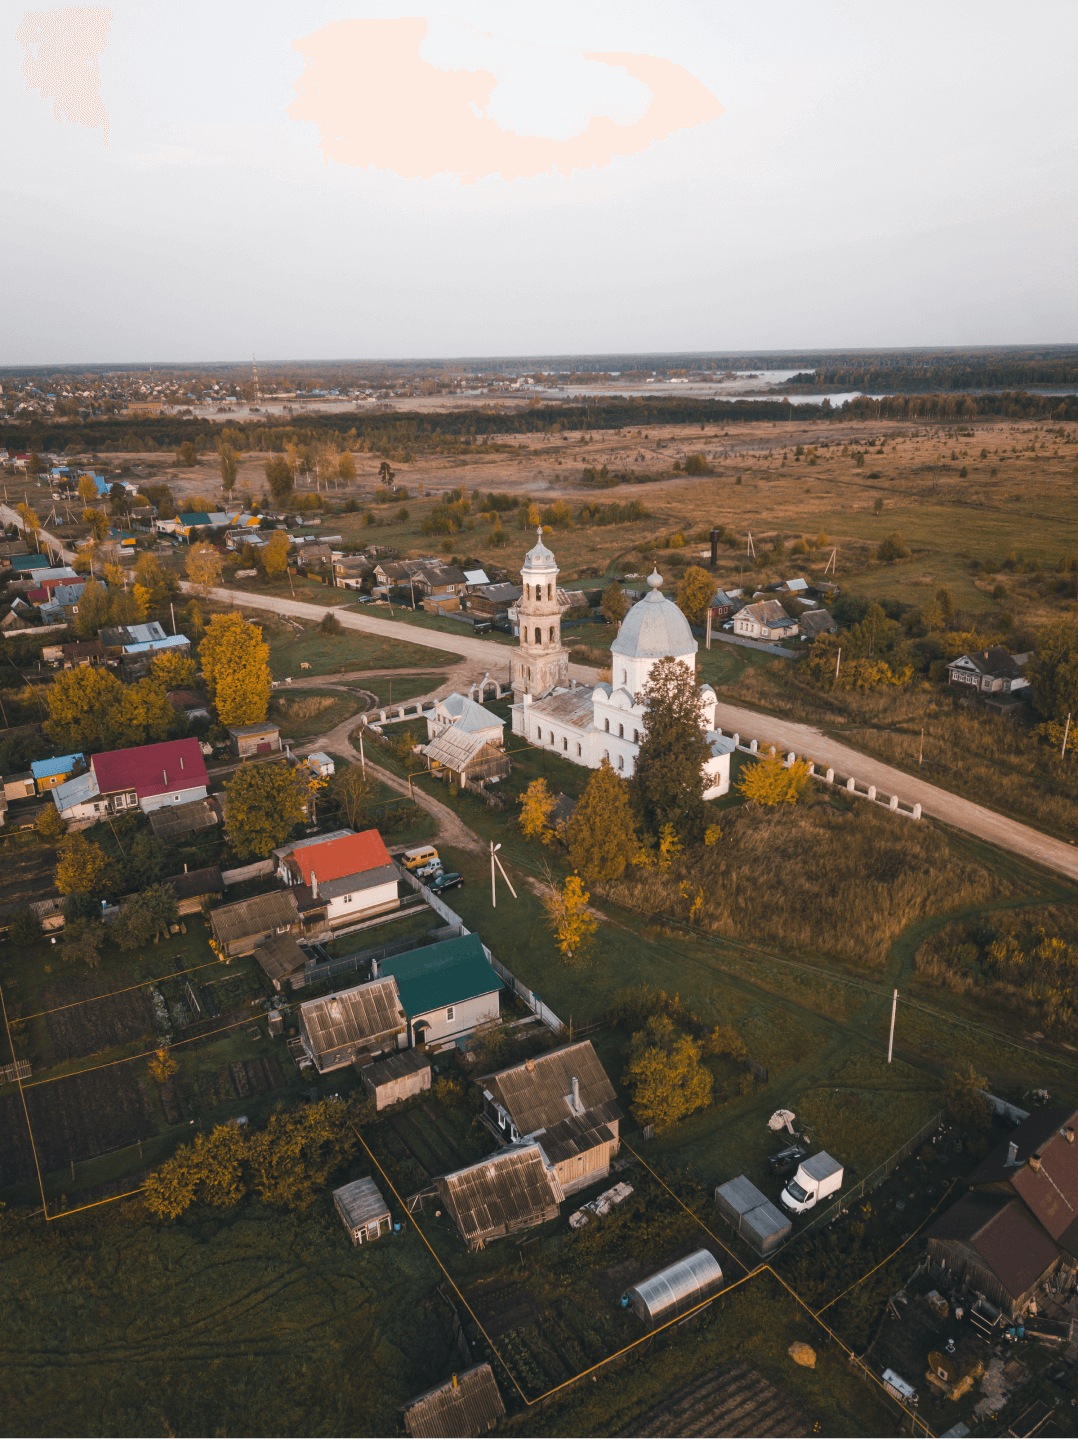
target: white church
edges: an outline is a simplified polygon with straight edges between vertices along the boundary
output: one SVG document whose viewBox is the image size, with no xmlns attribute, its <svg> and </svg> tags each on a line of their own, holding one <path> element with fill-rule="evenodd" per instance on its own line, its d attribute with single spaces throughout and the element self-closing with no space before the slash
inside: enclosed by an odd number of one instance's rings
<svg viewBox="0 0 1078 1439">
<path fill-rule="evenodd" d="M 540 527 L 536 546 L 527 554 L 521 571 L 523 594 L 516 606 L 521 638 L 512 661 L 512 733 L 588 768 L 599 768 L 605 758 L 626 779 L 633 774 L 645 723 L 645 708 L 636 701 L 658 659 L 674 656 L 695 675 L 697 644 L 681 609 L 661 593 L 662 577 L 655 571 L 649 578 L 650 593 L 629 610 L 611 647 L 611 682 L 590 687 L 569 682 L 569 652 L 562 646 L 557 582 L 558 568 L 553 553 L 543 545 Z M 708 784 L 703 796 L 707 800 L 724 794 L 730 789 L 730 760 L 734 740 L 715 731 L 717 697 L 710 685 L 700 687 L 700 722 L 712 752 L 704 770 Z"/>
</svg>

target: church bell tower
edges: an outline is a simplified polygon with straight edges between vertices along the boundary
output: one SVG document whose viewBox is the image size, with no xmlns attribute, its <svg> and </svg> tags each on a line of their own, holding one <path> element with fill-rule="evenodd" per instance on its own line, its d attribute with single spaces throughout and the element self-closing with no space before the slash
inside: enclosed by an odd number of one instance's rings
<svg viewBox="0 0 1078 1439">
<path fill-rule="evenodd" d="M 568 653 L 561 644 L 561 612 L 557 595 L 558 568 L 553 553 L 543 545 L 540 525 L 536 546 L 526 555 L 521 572 L 523 594 L 516 606 L 520 629 L 519 646 L 511 661 L 511 681 L 515 702 L 520 703 L 524 693 L 538 699 L 555 688 L 568 686 Z"/>
</svg>

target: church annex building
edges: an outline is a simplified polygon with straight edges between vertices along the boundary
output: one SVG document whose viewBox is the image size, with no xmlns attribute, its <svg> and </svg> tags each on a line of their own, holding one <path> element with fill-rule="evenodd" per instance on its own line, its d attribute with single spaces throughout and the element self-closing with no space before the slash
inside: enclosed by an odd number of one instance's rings
<svg viewBox="0 0 1078 1439">
<path fill-rule="evenodd" d="M 611 647 L 611 682 L 589 687 L 569 682 L 569 656 L 560 639 L 561 611 L 557 596 L 558 567 L 553 553 L 543 545 L 540 527 L 536 546 L 527 554 L 521 571 L 523 594 L 517 605 L 521 639 L 512 663 L 512 733 L 588 768 L 599 768 L 604 758 L 625 779 L 633 774 L 645 723 L 645 708 L 637 700 L 657 660 L 674 656 L 695 675 L 697 644 L 681 609 L 661 593 L 662 577 L 655 571 L 649 578 L 650 592 L 629 610 Z M 700 687 L 700 723 L 708 738 L 712 756 L 704 768 L 709 782 L 703 798 L 715 798 L 729 791 L 733 739 L 715 731 L 716 697 L 710 685 Z"/>
</svg>

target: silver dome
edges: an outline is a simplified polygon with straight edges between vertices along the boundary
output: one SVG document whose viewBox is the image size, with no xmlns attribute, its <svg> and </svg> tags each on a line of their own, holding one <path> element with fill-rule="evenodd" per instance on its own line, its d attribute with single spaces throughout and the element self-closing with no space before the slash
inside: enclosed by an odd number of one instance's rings
<svg viewBox="0 0 1078 1439">
<path fill-rule="evenodd" d="M 685 616 L 675 603 L 664 596 L 658 587 L 662 584 L 662 577 L 655 572 L 647 579 L 652 591 L 629 610 L 618 635 L 610 647 L 612 654 L 627 658 L 657 658 L 695 654 L 699 648 Z"/>
</svg>

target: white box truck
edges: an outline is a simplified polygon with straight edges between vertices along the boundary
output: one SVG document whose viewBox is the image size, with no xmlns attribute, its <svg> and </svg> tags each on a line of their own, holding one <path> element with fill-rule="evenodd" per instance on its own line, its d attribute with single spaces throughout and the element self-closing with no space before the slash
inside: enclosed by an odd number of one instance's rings
<svg viewBox="0 0 1078 1439">
<path fill-rule="evenodd" d="M 821 1152 L 800 1163 L 794 1176 L 781 1195 L 781 1203 L 791 1213 L 802 1213 L 816 1206 L 818 1202 L 838 1192 L 842 1185 L 844 1172 L 843 1166 L 825 1152 Z"/>
</svg>

